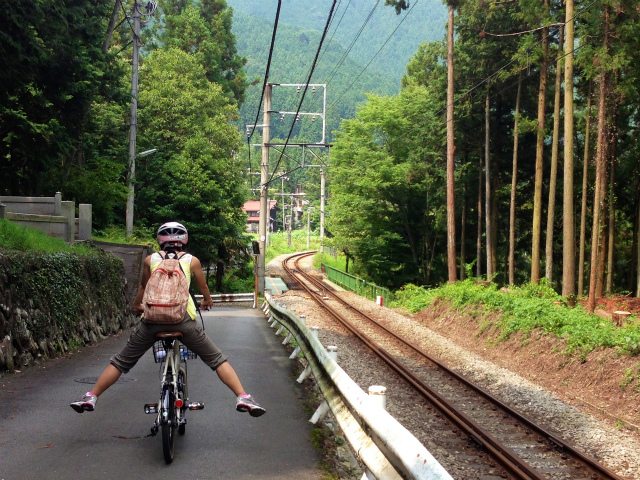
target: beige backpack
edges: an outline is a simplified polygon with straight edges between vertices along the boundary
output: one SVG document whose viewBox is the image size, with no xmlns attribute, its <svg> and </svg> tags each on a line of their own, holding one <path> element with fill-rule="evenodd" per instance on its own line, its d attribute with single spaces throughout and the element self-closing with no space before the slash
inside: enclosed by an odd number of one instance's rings
<svg viewBox="0 0 640 480">
<path fill-rule="evenodd" d="M 144 310 L 144 318 L 147 323 L 164 324 L 178 324 L 185 318 L 189 297 L 189 285 L 176 253 L 171 258 L 167 258 L 167 252 L 161 251 L 162 261 L 151 274 L 146 286 L 142 302 Z"/>
</svg>

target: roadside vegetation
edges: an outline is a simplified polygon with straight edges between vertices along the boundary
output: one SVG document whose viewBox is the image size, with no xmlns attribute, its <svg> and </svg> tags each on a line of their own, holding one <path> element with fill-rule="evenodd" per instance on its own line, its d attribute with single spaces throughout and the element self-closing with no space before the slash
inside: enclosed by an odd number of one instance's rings
<svg viewBox="0 0 640 480">
<path fill-rule="evenodd" d="M 443 302 L 460 313 L 476 319 L 483 329 L 491 329 L 496 332 L 495 341 L 505 340 L 519 332 L 525 334 L 536 331 L 566 339 L 567 348 L 565 353 L 584 357 L 590 352 L 600 347 L 617 349 L 622 353 L 633 355 L 640 355 L 640 320 L 635 316 L 630 317 L 621 328 L 609 320 L 588 312 L 579 304 L 572 308 L 566 305 L 564 298 L 556 293 L 544 280 L 540 285 L 529 283 L 522 286 L 499 289 L 497 285 L 478 282 L 472 278 L 452 284 L 446 284 L 438 288 L 428 289 L 410 284 L 396 292 L 396 300 L 389 306 L 402 308 L 414 313 Z"/>
<path fill-rule="evenodd" d="M 89 245 L 83 244 L 74 244 L 70 245 L 39 230 L 21 226 L 18 224 L 4 219 L 0 219 L 0 249 L 9 250 L 47 252 L 71 252 L 79 254 L 91 254 L 93 250 Z"/>
</svg>

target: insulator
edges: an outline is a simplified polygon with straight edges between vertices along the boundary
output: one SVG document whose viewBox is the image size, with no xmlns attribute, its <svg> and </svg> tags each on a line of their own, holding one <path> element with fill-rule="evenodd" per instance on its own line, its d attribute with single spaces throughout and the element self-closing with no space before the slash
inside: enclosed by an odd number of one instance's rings
<svg viewBox="0 0 640 480">
<path fill-rule="evenodd" d="M 282 114 L 280 120 L 281 122 L 284 121 L 285 117 L 285 114 Z"/>
<path fill-rule="evenodd" d="M 246 134 L 249 138 L 250 134 L 250 129 L 248 126 L 246 130 Z"/>
<path fill-rule="evenodd" d="M 301 90 L 301 88 L 299 85 L 297 88 L 297 93 L 299 94 Z"/>
<path fill-rule="evenodd" d="M 296 117 L 296 122 L 300 121 L 300 117 L 298 114 Z"/>
<path fill-rule="evenodd" d="M 316 92 L 316 88 L 317 87 L 313 86 L 312 91 L 313 94 L 317 93 Z"/>
<path fill-rule="evenodd" d="M 312 123 L 315 122 L 316 117 L 314 114 L 312 117 Z"/>
</svg>

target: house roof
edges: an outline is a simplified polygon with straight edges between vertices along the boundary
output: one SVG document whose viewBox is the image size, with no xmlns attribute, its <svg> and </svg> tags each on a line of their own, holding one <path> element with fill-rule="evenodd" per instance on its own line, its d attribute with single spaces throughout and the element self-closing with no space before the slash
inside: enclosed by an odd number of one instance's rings
<svg viewBox="0 0 640 480">
<path fill-rule="evenodd" d="M 260 209 L 260 201 L 258 200 L 253 200 L 245 202 L 242 208 L 245 211 L 259 211 Z M 274 209 L 277 205 L 277 201 L 275 200 L 269 200 L 269 208 L 270 210 Z"/>
</svg>

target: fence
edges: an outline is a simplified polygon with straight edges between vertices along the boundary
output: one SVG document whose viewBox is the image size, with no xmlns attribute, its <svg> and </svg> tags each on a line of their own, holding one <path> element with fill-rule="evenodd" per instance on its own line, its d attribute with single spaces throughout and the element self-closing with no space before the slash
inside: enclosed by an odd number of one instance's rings
<svg viewBox="0 0 640 480">
<path fill-rule="evenodd" d="M 335 347 L 324 347 L 320 342 L 317 335 L 317 327 L 307 327 L 304 319 L 279 306 L 267 292 L 262 308 L 273 328 L 279 323 L 278 334 L 288 331 L 283 344 L 295 341 L 297 345 L 289 358 L 296 359 L 301 352 L 307 360 L 307 367 L 297 380 L 300 384 L 312 373 L 325 399 L 317 409 L 310 421 L 317 424 L 331 410 L 352 448 L 367 469 L 363 478 L 385 480 L 452 480 L 450 474 L 440 465 L 426 448 L 376 401 L 364 392 L 344 371 L 337 363 L 337 353 Z"/>
<path fill-rule="evenodd" d="M 389 301 L 394 299 L 394 295 L 390 290 L 365 281 L 359 278 L 342 271 L 336 269 L 323 263 L 322 266 L 324 272 L 330 281 L 338 285 L 359 295 L 374 301 L 379 297 L 383 297 Z"/>
<path fill-rule="evenodd" d="M 24 226 L 39 229 L 50 235 L 70 243 L 76 240 L 90 240 L 92 233 L 92 204 L 79 204 L 79 217 L 75 218 L 75 201 L 62 201 L 62 196 L 59 191 L 54 197 L 34 197 L 0 196 L 0 218 L 9 220 Z"/>
</svg>

